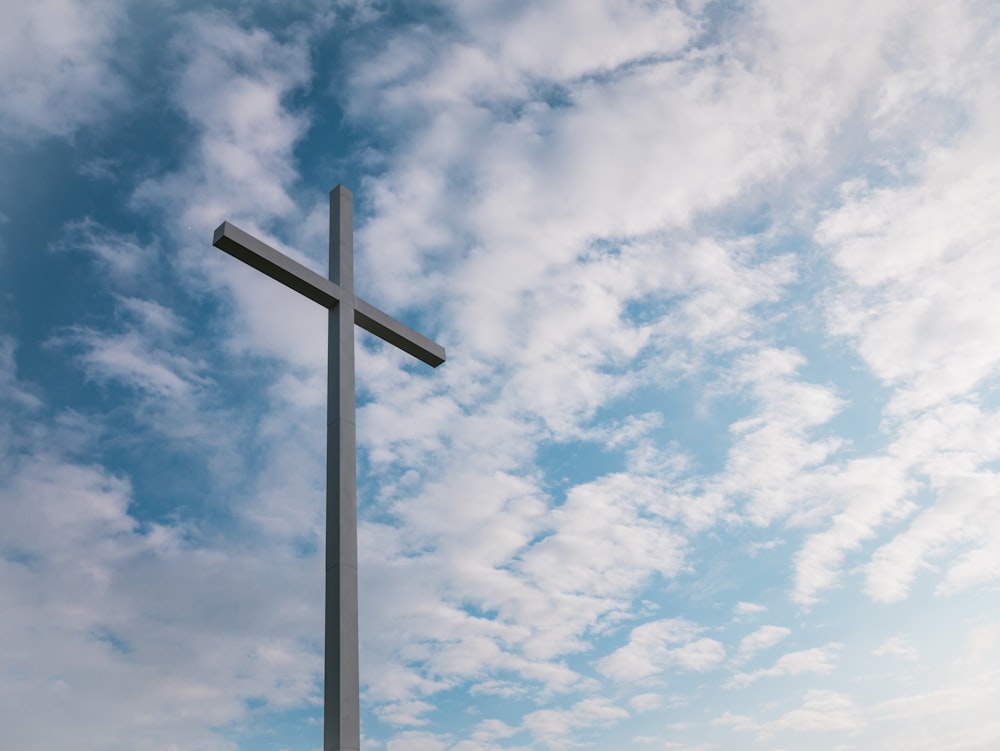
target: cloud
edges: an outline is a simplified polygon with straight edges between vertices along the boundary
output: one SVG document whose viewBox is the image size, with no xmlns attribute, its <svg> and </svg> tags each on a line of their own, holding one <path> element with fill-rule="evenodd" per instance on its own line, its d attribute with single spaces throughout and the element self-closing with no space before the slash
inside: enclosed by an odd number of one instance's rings
<svg viewBox="0 0 1000 751">
<path fill-rule="evenodd" d="M 1000 741 L 1000 724 L 991 711 L 998 701 L 1000 670 L 1000 626 L 995 622 L 985 622 L 974 627 L 961 637 L 945 674 L 931 686 L 876 703 L 870 709 L 871 717 L 887 727 L 886 743 L 919 751 L 930 751 L 935 748 L 989 748 Z M 904 658 L 909 656 L 912 648 L 905 643 L 899 644 L 895 637 L 886 644 L 891 645 L 890 654 L 900 645 Z"/>
<path fill-rule="evenodd" d="M 731 497 L 748 499 L 739 514 L 755 525 L 765 526 L 801 507 L 803 501 L 810 496 L 812 473 L 833 457 L 844 443 L 838 438 L 816 435 L 819 428 L 833 418 L 844 405 L 833 389 L 800 380 L 797 376 L 806 359 L 794 349 L 777 349 L 769 347 L 743 354 L 736 360 L 728 388 L 749 392 L 756 404 L 755 410 L 747 417 L 731 423 L 729 427 L 733 442 L 727 454 L 725 471 L 708 482 L 709 488 Z"/>
<path fill-rule="evenodd" d="M 406 534 L 370 524 L 362 527 L 362 550 L 378 551 L 377 556 L 363 556 L 362 567 L 374 577 L 367 585 L 386 594 L 400 586 L 406 590 L 380 600 L 392 609 L 377 617 L 381 623 L 404 621 L 411 641 L 418 632 L 431 643 L 411 646 L 410 659 L 419 654 L 427 661 L 425 669 L 449 682 L 461 677 L 482 677 L 498 670 L 515 670 L 526 680 L 541 681 L 546 691 L 562 691 L 587 685 L 580 676 L 557 661 L 563 655 L 584 649 L 586 631 L 616 620 L 623 605 L 622 595 L 637 588 L 650 572 L 663 568 L 671 572 L 678 559 L 659 525 L 644 521 L 639 512 L 643 499 L 633 497 L 627 484 L 619 496 L 610 495 L 616 486 L 606 484 L 600 493 L 574 495 L 547 519 L 530 484 L 496 476 L 467 487 L 460 497 L 477 499 L 453 511 L 450 495 L 433 487 L 409 499 L 401 513 L 407 521 Z M 432 551 L 403 556 L 395 547 L 408 538 L 419 543 L 421 531 L 433 545 Z M 600 524 L 608 541 L 596 557 L 592 545 L 581 549 L 576 541 L 591 538 L 591 525 Z M 382 670 L 371 671 L 373 696 L 394 687 Z M 443 594 L 414 587 L 417 580 L 442 582 Z M 459 604 L 495 614 L 491 621 L 469 615 Z M 386 629 L 385 660 L 400 647 L 392 646 L 391 629 Z M 386 579 L 394 568 L 410 572 L 404 580 Z M 551 523 L 551 533 L 532 544 L 532 537 Z M 495 522 L 502 515 L 504 534 Z M 551 568 L 558 556 L 558 572 Z M 413 579 L 417 571 L 428 572 Z"/>
<path fill-rule="evenodd" d="M 276 357 L 294 368 L 300 384 L 310 382 L 311 373 L 325 372 L 325 357 L 317 342 L 325 341 L 325 310 L 211 247 L 211 232 L 224 220 L 232 221 L 302 262 L 317 265 L 298 249 L 289 248 L 272 236 L 274 224 L 283 220 L 312 227 L 309 210 L 298 208 L 289 193 L 298 177 L 294 149 L 309 129 L 309 116 L 289 105 L 289 96 L 308 87 L 313 74 L 308 56 L 309 38 L 304 27 L 282 42 L 263 29 L 248 27 L 221 12 L 195 12 L 180 16 L 169 42 L 169 96 L 193 131 L 179 168 L 145 180 L 132 192 L 131 207 L 164 219 L 174 249 L 169 259 L 173 270 L 192 288 L 226 294 L 235 306 L 225 346 L 235 353 Z M 328 20 L 322 15 L 316 19 L 317 29 Z"/>
<path fill-rule="evenodd" d="M 125 4 L 112 0 L 82 3 L 75 0 L 39 0 L 39 2 L 5 4 L 3 27 L 0 32 L 0 131 L 19 139 L 34 141 L 46 136 L 68 137 L 81 127 L 100 122 L 121 104 L 127 89 L 115 58 L 116 42 L 124 23 Z"/>
<path fill-rule="evenodd" d="M 739 619 L 750 616 L 754 616 L 760 613 L 766 612 L 768 608 L 762 604 L 741 601 L 736 603 L 733 609 L 736 616 Z"/>
<path fill-rule="evenodd" d="M 815 234 L 843 275 L 843 285 L 828 305 L 831 330 L 854 341 L 860 354 L 878 378 L 898 389 L 888 413 L 898 419 L 969 392 L 997 369 L 1000 353 L 992 334 L 998 324 L 996 308 L 988 302 L 1000 274 L 993 246 L 998 222 L 988 199 L 995 183 L 996 157 L 983 146 L 997 126 L 999 116 L 992 104 L 998 91 L 993 74 L 967 60 L 961 78 L 986 76 L 970 87 L 975 97 L 959 100 L 969 124 L 953 133 L 947 146 L 924 150 L 908 167 L 907 179 L 900 185 L 874 185 L 864 181 L 847 182 L 842 189 L 842 205 L 824 218 Z M 965 20 L 958 33 L 972 34 Z"/>
<path fill-rule="evenodd" d="M 206 378 L 200 375 L 201 364 L 170 351 L 180 348 L 177 334 L 182 333 L 181 323 L 171 311 L 154 301 L 130 297 L 119 298 L 119 307 L 127 321 L 122 331 L 113 334 L 82 326 L 72 326 L 51 340 L 48 345 L 55 347 L 70 347 L 82 350 L 79 357 L 88 378 L 100 383 L 119 382 L 156 399 L 189 402 L 195 390 L 206 383 Z"/>
<path fill-rule="evenodd" d="M 872 651 L 872 655 L 880 657 L 887 656 L 892 656 L 908 660 L 917 660 L 920 654 L 913 644 L 911 639 L 902 635 L 896 635 L 889 638 L 884 642 Z"/>
<path fill-rule="evenodd" d="M 936 106 L 930 96 L 948 96 L 960 118 L 949 117 L 939 139 L 917 145 L 900 178 L 891 181 L 855 180 L 843 184 L 840 206 L 825 215 L 815 234 L 842 274 L 840 286 L 828 297 L 827 314 L 831 331 L 850 340 L 874 375 L 894 390 L 883 424 L 897 436 L 884 462 L 899 479 L 910 484 L 910 500 L 884 505 L 904 490 L 900 482 L 879 492 L 884 524 L 919 509 L 908 526 L 876 550 L 865 567 L 867 593 L 879 602 L 905 599 L 919 571 L 926 570 L 932 558 L 949 557 L 950 564 L 936 592 L 942 596 L 994 581 L 1000 575 L 992 515 L 978 508 L 994 482 L 988 466 L 997 456 L 995 413 L 981 405 L 978 391 L 998 370 L 1000 353 L 995 346 L 996 310 L 987 301 L 1000 276 L 992 246 L 998 225 L 985 197 L 992 191 L 994 166 L 983 146 L 997 124 L 995 76 L 967 55 L 956 53 L 984 34 L 965 16 L 948 17 L 949 34 L 928 36 L 918 30 L 910 43 L 921 45 L 927 76 L 894 77 L 887 85 L 899 92 L 902 111 Z M 859 511 L 849 512 L 854 547 L 875 528 L 868 522 L 860 522 Z M 803 568 L 800 591 L 806 599 L 814 585 L 831 575 Z M 913 482 L 902 473 L 913 473 L 931 493 L 913 503 Z M 808 556 L 818 563 L 827 540 L 816 538 Z"/>
<path fill-rule="evenodd" d="M 740 661 L 748 660 L 759 652 L 771 648 L 787 637 L 791 632 L 789 628 L 770 625 L 765 625 L 741 639 L 736 657 Z"/>
<path fill-rule="evenodd" d="M 142 242 L 135 236 L 116 232 L 88 217 L 81 220 L 70 222 L 64 227 L 64 237 L 56 244 L 56 249 L 62 251 L 81 251 L 90 255 L 103 273 L 109 274 L 116 283 L 125 284 L 150 275 L 158 258 L 158 249 L 155 244 L 151 246 Z"/>
<path fill-rule="evenodd" d="M 43 406 L 42 400 L 34 393 L 29 385 L 19 381 L 17 377 L 16 356 L 17 342 L 12 337 L 0 335 L 0 399 L 17 408 L 33 410 Z"/>
<path fill-rule="evenodd" d="M 397 735 L 386 744 L 386 751 L 447 751 L 449 744 L 446 739 L 431 733 L 416 731 L 408 731 Z"/>
<path fill-rule="evenodd" d="M 660 707 L 663 702 L 663 696 L 655 693 L 644 693 L 633 696 L 629 701 L 629 705 L 637 712 L 644 712 L 651 711 Z"/>
<path fill-rule="evenodd" d="M 547 87 L 579 83 L 593 77 L 628 71 L 630 67 L 676 55 L 694 40 L 702 21 L 671 2 L 652 7 L 639 3 L 616 4 L 600 1 L 584 5 L 561 2 L 542 8 L 471 7 L 460 3 L 449 3 L 447 9 L 461 34 L 430 33 L 426 28 L 408 28 L 384 41 L 381 53 L 361 66 L 349 99 L 359 115 L 373 113 L 396 119 L 428 105 L 435 109 L 471 102 L 492 107 L 508 105 L 521 99 L 544 94 Z M 557 39 L 547 33 L 554 28 L 564 29 Z M 384 97 L 373 96 L 383 90 Z"/>
<path fill-rule="evenodd" d="M 1000 576 L 994 533 L 1000 526 L 993 502 L 1000 486 L 1000 479 L 993 472 L 982 472 L 970 476 L 948 477 L 940 483 L 934 504 L 920 512 L 907 529 L 876 550 L 867 569 L 867 591 L 874 600 L 885 602 L 897 601 L 905 598 L 918 571 L 932 558 L 940 556 L 951 550 L 965 548 L 965 552 L 956 558 L 936 592 L 942 596 L 979 584 L 996 580 Z"/>
<path fill-rule="evenodd" d="M 581 5 L 565 2 L 558 2 L 544 8 L 532 8 L 518 14 L 507 8 L 474 8 L 456 4 L 456 10 L 463 25 L 483 47 L 499 50 L 500 56 L 492 61 L 498 71 L 514 71 L 528 78 L 567 82 L 592 74 L 616 70 L 628 64 L 673 55 L 692 42 L 700 24 L 698 18 L 687 14 L 672 2 L 653 7 L 637 3 L 592 2 Z M 561 26 L 565 32 L 548 44 L 546 30 Z"/>
<path fill-rule="evenodd" d="M 378 707 L 375 712 L 380 721 L 395 725 L 404 725 L 417 726 L 427 724 L 427 719 L 421 716 L 435 709 L 433 705 L 420 701 L 405 701 L 385 704 Z"/>
<path fill-rule="evenodd" d="M 562 710 L 539 710 L 525 715 L 523 722 L 524 727 L 529 730 L 538 742 L 550 748 L 556 749 L 569 748 L 577 745 L 574 739 L 580 729 L 611 726 L 628 717 L 628 712 L 605 698 L 590 698 L 578 702 L 568 709 Z"/>
<path fill-rule="evenodd" d="M 553 534 L 538 542 L 523 554 L 520 569 L 531 580 L 547 591 L 586 593 L 609 598 L 635 590 L 650 573 L 657 572 L 669 577 L 675 574 L 681 566 L 684 541 L 656 514 L 664 512 L 659 494 L 662 490 L 655 480 L 623 474 L 615 474 L 573 487 L 563 505 L 552 511 L 549 517 Z"/>
<path fill-rule="evenodd" d="M 4 412 L 0 424 L 0 501 L 5 524 L 0 525 L 0 605 L 5 613 L 0 673 L 18 678 L 0 683 L 0 700 L 9 713 L 3 728 L 4 742 L 26 751 L 56 747 L 100 734 L 107 749 L 158 749 L 174 743 L 215 751 L 232 749 L 218 728 L 245 719 L 250 698 L 276 711 L 303 705 L 315 699 L 315 676 L 322 662 L 311 637 L 322 627 L 312 579 L 292 547 L 272 546 L 267 559 L 240 534 L 231 539 L 176 517 L 166 523 L 143 519 L 131 480 L 89 460 L 105 427 L 67 414 L 46 422 L 50 407 L 35 401 L 19 414 Z M 51 724 L 38 714 L 42 707 L 68 720 Z M 18 392 L 34 390 L 13 380 Z"/>
<path fill-rule="evenodd" d="M 837 470 L 818 475 L 812 492 L 829 500 L 831 512 L 830 526 L 822 532 L 808 536 L 795 557 L 795 587 L 793 596 L 797 601 L 808 604 L 816 601 L 816 593 L 837 583 L 847 552 L 859 549 L 864 541 L 874 537 L 879 527 L 908 516 L 917 508 L 910 499 L 916 484 L 908 476 L 906 465 L 894 457 L 871 457 L 850 461 Z"/>
<path fill-rule="evenodd" d="M 511 726 L 501 720 L 493 719 L 482 720 L 477 726 L 473 734 L 473 739 L 482 742 L 486 742 L 501 739 L 508 738 L 519 732 L 517 728 Z"/>
<path fill-rule="evenodd" d="M 174 216 L 176 224 L 195 227 L 205 237 L 226 216 L 238 222 L 252 217 L 251 230 L 272 218 L 296 211 L 287 190 L 296 175 L 291 149 L 304 133 L 308 119 L 285 108 L 284 100 L 293 91 L 307 84 L 311 75 L 304 38 L 281 44 L 263 29 L 244 29 L 224 14 L 209 12 L 188 14 L 170 42 L 178 66 L 177 79 L 171 90 L 174 102 L 197 131 L 188 163 L 182 171 L 145 182 L 137 189 L 133 200 L 140 206 L 152 207 Z"/>
<path fill-rule="evenodd" d="M 805 696 L 801 707 L 767 721 L 758 721 L 750 717 L 727 712 L 712 721 L 715 726 L 728 726 L 739 732 L 753 734 L 758 742 L 766 741 L 784 732 L 826 733 L 855 730 L 864 727 L 865 723 L 861 713 L 851 698 L 843 693 L 821 690 L 808 690 Z"/>
<path fill-rule="evenodd" d="M 696 671 L 709 670 L 719 665 L 725 658 L 725 648 L 718 642 L 709 638 L 697 638 L 705 630 L 681 618 L 674 618 L 641 624 L 632 630 L 628 643 L 600 661 L 597 667 L 602 674 L 618 681 L 639 680 L 655 675 L 671 668 Z"/>
<path fill-rule="evenodd" d="M 813 674 L 824 675 L 834 671 L 838 651 L 844 646 L 840 643 L 832 642 L 823 646 L 809 649 L 786 653 L 771 668 L 764 668 L 747 673 L 743 672 L 734 673 L 731 679 L 725 684 L 725 688 L 740 688 L 745 687 L 764 677 L 779 677 L 793 675 Z"/>
<path fill-rule="evenodd" d="M 241 717 L 240 694 L 225 690 L 226 680 L 244 666 L 235 632 L 227 634 L 231 647 L 215 642 L 208 629 L 177 642 L 178 620 L 205 627 L 213 619 L 196 616 L 174 598 L 167 584 L 186 566 L 173 555 L 180 543 L 171 529 L 160 527 L 142 529 L 127 513 L 130 484 L 101 470 L 39 453 L 27 460 L 5 459 L 7 479 L 0 488 L 0 501 L 4 508 L 5 528 L 16 533 L 1 539 L 4 612 L 19 614 L 5 626 L 4 673 L 21 675 L 16 686 L 4 683 L 3 703 L 12 713 L 4 729 L 5 740 L 27 750 L 60 745 L 97 721 L 109 738 L 132 739 L 109 748 L 126 748 L 141 736 L 141 747 L 153 748 L 165 738 L 212 749 L 229 747 L 206 727 L 226 723 Z M 149 669 L 159 674 L 155 716 L 147 712 L 148 690 L 136 693 L 134 686 Z M 71 724 L 39 722 L 36 713 L 40 705 L 74 720 Z M 261 670 L 246 687 L 277 699 L 280 694 L 255 683 Z M 158 593 L 153 600 L 141 596 L 132 586 L 138 584 Z M 191 659 L 203 659 L 215 677 L 192 667 Z M 203 592 L 189 597 L 191 603 L 205 606 Z"/>
</svg>

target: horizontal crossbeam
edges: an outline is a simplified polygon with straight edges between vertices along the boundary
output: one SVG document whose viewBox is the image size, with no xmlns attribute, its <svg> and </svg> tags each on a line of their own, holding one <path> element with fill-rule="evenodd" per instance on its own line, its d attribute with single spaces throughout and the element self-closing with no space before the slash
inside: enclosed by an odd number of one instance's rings
<svg viewBox="0 0 1000 751">
<path fill-rule="evenodd" d="M 443 347 L 422 335 L 360 298 L 354 297 L 354 320 L 357 325 L 434 368 L 445 362 L 445 351 Z"/>
<path fill-rule="evenodd" d="M 213 245 L 241 261 L 310 299 L 330 309 L 350 294 L 333 282 L 257 239 L 229 222 L 223 222 L 214 232 Z"/>
<path fill-rule="evenodd" d="M 446 361 L 444 348 L 372 305 L 348 292 L 333 282 L 264 243 L 229 222 L 223 222 L 214 232 L 213 245 L 297 292 L 327 308 L 332 308 L 342 302 L 352 304 L 355 324 L 431 366 L 436 367 Z"/>
</svg>

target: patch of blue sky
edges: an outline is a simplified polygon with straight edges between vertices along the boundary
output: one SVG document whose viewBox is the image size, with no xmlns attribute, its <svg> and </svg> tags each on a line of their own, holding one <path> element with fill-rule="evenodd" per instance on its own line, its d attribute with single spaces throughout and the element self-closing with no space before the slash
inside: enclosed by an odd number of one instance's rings
<svg viewBox="0 0 1000 751">
<path fill-rule="evenodd" d="M 649 435 L 655 445 L 664 451 L 675 451 L 691 460 L 690 473 L 706 476 L 716 473 L 724 467 L 732 441 L 729 425 L 751 413 L 752 404 L 745 394 L 717 387 L 722 369 L 723 358 L 714 359 L 718 369 L 709 364 L 704 365 L 704 377 L 687 378 L 673 384 L 648 384 L 637 389 L 626 404 L 620 405 L 623 413 L 630 408 L 636 410 L 630 414 L 656 413 L 662 417 L 661 423 L 651 429 Z"/>
<path fill-rule="evenodd" d="M 665 455 L 677 454 L 690 461 L 683 474 L 710 475 L 724 468 L 732 438 L 728 425 L 749 413 L 753 405 L 743 393 L 718 390 L 715 385 L 730 357 L 718 357 L 713 364 L 704 364 L 705 380 L 697 376 L 660 383 L 643 383 L 622 397 L 614 399 L 598 409 L 585 425 L 596 433 L 593 438 L 539 442 L 535 452 L 535 463 L 544 471 L 547 487 L 559 504 L 561 495 L 578 485 L 608 474 L 629 470 L 629 455 L 640 444 L 653 446 Z M 629 419 L 638 415 L 653 416 L 657 418 L 644 427 L 640 435 L 628 440 L 608 439 L 618 429 L 626 426 Z"/>
<path fill-rule="evenodd" d="M 127 655 L 133 651 L 133 647 L 129 642 L 113 629 L 107 626 L 100 626 L 91 630 L 91 638 L 95 641 L 106 644 L 114 652 L 123 655 Z"/>
<path fill-rule="evenodd" d="M 8 548 L 3 553 L 3 560 L 8 563 L 27 568 L 33 568 L 44 562 L 44 559 L 39 555 L 26 551 L 15 548 Z"/>
<path fill-rule="evenodd" d="M 538 444 L 535 454 L 535 461 L 539 466 L 544 467 L 545 489 L 551 495 L 554 504 L 559 505 L 565 500 L 565 493 L 580 484 L 617 471 L 622 471 L 626 468 L 624 451 L 610 451 L 600 441 L 572 440 L 565 442 L 547 442 Z"/>
</svg>

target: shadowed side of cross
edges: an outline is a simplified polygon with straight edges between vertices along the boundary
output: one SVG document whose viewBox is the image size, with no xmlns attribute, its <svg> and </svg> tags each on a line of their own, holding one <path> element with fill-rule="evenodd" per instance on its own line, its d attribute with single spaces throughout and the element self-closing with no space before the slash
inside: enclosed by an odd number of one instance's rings
<svg viewBox="0 0 1000 751">
<path fill-rule="evenodd" d="M 357 543 L 354 342 L 353 328 L 355 324 L 435 368 L 445 361 L 445 349 L 353 294 L 353 195 L 340 184 L 330 193 L 329 280 L 225 221 L 215 230 L 213 245 L 328 309 L 328 399 L 326 571 L 324 702 L 324 751 L 360 751 L 358 651 Z"/>
</svg>

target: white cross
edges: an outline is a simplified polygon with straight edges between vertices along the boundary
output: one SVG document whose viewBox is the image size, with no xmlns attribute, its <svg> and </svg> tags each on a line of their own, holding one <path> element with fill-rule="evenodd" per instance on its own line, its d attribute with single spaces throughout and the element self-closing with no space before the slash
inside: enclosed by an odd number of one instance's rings
<svg viewBox="0 0 1000 751">
<path fill-rule="evenodd" d="M 225 221 L 215 230 L 213 245 L 329 309 L 328 340 L 326 555 L 324 702 L 324 751 L 360 751 L 358 643 L 358 611 L 354 328 L 356 324 L 435 368 L 446 360 L 443 348 L 353 294 L 353 195 L 340 184 L 330 193 L 329 280 L 309 269 Z"/>
</svg>

